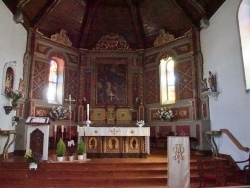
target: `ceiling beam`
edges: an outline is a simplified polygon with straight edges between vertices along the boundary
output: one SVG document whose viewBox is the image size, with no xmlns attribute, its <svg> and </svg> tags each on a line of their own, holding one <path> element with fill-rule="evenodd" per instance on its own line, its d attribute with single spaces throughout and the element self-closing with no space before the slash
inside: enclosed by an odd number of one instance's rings
<svg viewBox="0 0 250 188">
<path fill-rule="evenodd" d="M 143 39 L 147 38 L 145 36 L 145 32 L 143 28 L 142 27 L 142 20 L 140 15 L 139 8 L 134 6 L 132 2 L 130 1 L 132 0 L 126 0 L 130 8 L 132 16 L 133 23 L 136 35 L 137 41 L 138 39 L 139 47 L 140 48 L 142 49 L 145 48 L 145 41 Z M 142 33 L 141 35 L 139 34 Z"/>
<path fill-rule="evenodd" d="M 91 5 L 90 2 L 87 2 L 87 7 L 86 11 L 84 15 L 84 21 L 82 23 L 81 29 L 81 33 L 82 33 L 80 38 L 81 38 L 80 42 L 78 46 L 82 48 L 85 48 L 85 42 L 86 42 L 90 27 L 90 25 L 92 21 L 94 15 L 95 9 L 96 11 L 97 6 L 100 2 L 100 0 L 98 0 L 94 2 L 95 3 Z"/>
<path fill-rule="evenodd" d="M 202 18 L 206 18 L 206 12 L 202 6 L 196 1 L 198 0 L 188 0 L 189 3 L 199 12 L 200 12 L 200 13 L 202 16 Z"/>
<path fill-rule="evenodd" d="M 52 12 L 57 4 L 60 3 L 61 0 L 48 0 L 36 16 L 32 21 L 31 24 L 35 30 L 36 29 L 39 27 L 39 25 L 44 19 L 48 14 Z"/>
</svg>

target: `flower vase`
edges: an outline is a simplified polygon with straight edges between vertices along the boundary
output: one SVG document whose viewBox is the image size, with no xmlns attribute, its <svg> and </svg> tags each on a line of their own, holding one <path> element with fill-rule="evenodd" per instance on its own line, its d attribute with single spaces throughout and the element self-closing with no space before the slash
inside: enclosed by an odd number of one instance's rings
<svg viewBox="0 0 250 188">
<path fill-rule="evenodd" d="M 74 157 L 75 156 L 71 155 L 69 157 L 69 161 L 73 161 Z"/>
<path fill-rule="evenodd" d="M 11 103 L 13 108 L 16 108 L 18 106 L 18 102 L 13 100 Z"/>
<path fill-rule="evenodd" d="M 36 170 L 37 168 L 37 163 L 29 163 L 29 170 L 34 169 Z"/>
</svg>

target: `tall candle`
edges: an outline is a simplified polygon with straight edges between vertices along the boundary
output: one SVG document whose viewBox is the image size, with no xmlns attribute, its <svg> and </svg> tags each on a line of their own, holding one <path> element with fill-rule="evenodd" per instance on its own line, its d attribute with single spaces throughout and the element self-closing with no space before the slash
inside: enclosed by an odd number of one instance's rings
<svg viewBox="0 0 250 188">
<path fill-rule="evenodd" d="M 57 125 L 54 125 L 54 132 L 57 132 Z"/>
<path fill-rule="evenodd" d="M 77 132 L 79 132 L 79 125 L 77 125 Z"/>
<path fill-rule="evenodd" d="M 61 127 L 61 131 L 63 134 L 64 130 L 64 125 L 62 125 Z"/>
<path fill-rule="evenodd" d="M 87 104 L 87 120 L 89 120 L 89 104 Z"/>
</svg>

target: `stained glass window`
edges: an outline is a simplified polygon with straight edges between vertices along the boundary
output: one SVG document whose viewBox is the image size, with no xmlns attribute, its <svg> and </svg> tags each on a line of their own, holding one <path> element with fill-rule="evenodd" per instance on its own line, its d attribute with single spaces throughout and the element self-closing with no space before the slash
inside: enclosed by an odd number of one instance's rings
<svg viewBox="0 0 250 188">
<path fill-rule="evenodd" d="M 49 83 L 47 97 L 48 100 L 54 100 L 55 102 L 56 98 L 57 85 L 58 75 L 58 66 L 56 61 L 52 60 L 50 62 L 50 68 L 49 79 Z"/>
<path fill-rule="evenodd" d="M 161 100 L 161 104 L 170 104 L 175 102 L 175 84 L 174 65 L 175 64 L 174 60 L 170 57 L 166 59 L 165 58 L 161 60 L 160 65 L 160 86 Z"/>
</svg>

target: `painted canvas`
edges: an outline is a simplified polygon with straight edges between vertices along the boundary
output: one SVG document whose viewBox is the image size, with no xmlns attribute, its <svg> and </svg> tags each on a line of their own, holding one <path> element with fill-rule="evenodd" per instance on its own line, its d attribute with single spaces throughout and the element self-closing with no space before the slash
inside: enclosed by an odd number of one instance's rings
<svg viewBox="0 0 250 188">
<path fill-rule="evenodd" d="M 96 95 L 96 104 L 98 105 L 102 105 L 115 104 L 113 105 L 123 106 L 127 104 L 127 64 L 123 62 L 124 63 L 110 63 L 107 62 L 103 63 L 98 63 L 96 68 L 97 72 Z"/>
</svg>

